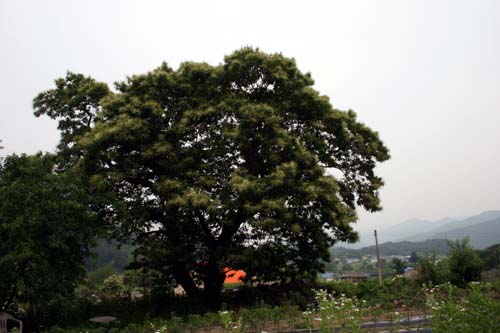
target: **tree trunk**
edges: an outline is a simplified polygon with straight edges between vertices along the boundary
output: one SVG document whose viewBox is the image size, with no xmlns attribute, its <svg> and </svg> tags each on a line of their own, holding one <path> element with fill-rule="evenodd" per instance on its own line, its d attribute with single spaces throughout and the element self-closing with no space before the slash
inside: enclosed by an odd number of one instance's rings
<svg viewBox="0 0 500 333">
<path fill-rule="evenodd" d="M 181 285 L 189 297 L 196 300 L 201 298 L 201 291 L 196 285 L 189 271 L 184 264 L 177 263 L 173 267 L 173 275 L 177 283 Z"/>
<path fill-rule="evenodd" d="M 206 274 L 204 281 L 204 288 L 203 295 L 205 303 L 210 310 L 219 310 L 221 303 L 221 293 L 223 286 L 225 278 L 225 273 L 219 266 L 215 260 L 210 260 L 207 265 Z"/>
<path fill-rule="evenodd" d="M 214 311 L 220 309 L 221 301 L 221 292 L 225 278 L 225 274 L 219 267 L 215 261 L 210 261 L 206 266 L 203 282 L 204 282 L 204 286 L 203 290 L 197 287 L 190 272 L 185 265 L 179 263 L 174 265 L 173 275 L 177 283 L 181 285 L 190 299 L 193 301 L 193 305 L 197 307 L 200 306 L 206 310 L 210 310 Z"/>
</svg>

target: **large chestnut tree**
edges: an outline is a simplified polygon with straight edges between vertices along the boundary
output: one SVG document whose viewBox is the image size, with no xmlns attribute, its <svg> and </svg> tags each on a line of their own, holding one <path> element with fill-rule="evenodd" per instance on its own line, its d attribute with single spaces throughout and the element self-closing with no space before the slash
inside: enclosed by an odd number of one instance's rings
<svg viewBox="0 0 500 333">
<path fill-rule="evenodd" d="M 104 218 L 118 235 L 131 237 L 137 248 L 137 259 L 144 265 L 174 279 L 193 297 L 213 306 L 218 305 L 225 276 L 224 268 L 242 269 L 261 280 L 286 280 L 314 274 L 321 270 L 329 255 L 328 249 L 337 241 L 354 241 L 357 236 L 350 226 L 357 219 L 355 210 L 358 205 L 369 211 L 381 210 L 378 192 L 384 181 L 374 173 L 375 165 L 389 158 L 388 151 L 375 132 L 357 120 L 354 111 L 343 111 L 333 108 L 328 98 L 314 90 L 312 77 L 299 71 L 294 60 L 278 54 L 267 54 L 251 48 L 243 48 L 226 57 L 221 65 L 214 66 L 204 63 L 184 62 L 175 70 L 165 64 L 146 74 L 129 77 L 125 82 L 117 83 L 115 92 L 87 77 L 69 73 L 67 79 L 60 79 L 56 88 L 43 93 L 35 99 L 36 115 L 46 114 L 60 121 L 62 136 L 61 151 L 71 151 L 71 165 L 87 177 L 95 192 L 113 193 L 115 200 L 101 207 Z"/>
</svg>

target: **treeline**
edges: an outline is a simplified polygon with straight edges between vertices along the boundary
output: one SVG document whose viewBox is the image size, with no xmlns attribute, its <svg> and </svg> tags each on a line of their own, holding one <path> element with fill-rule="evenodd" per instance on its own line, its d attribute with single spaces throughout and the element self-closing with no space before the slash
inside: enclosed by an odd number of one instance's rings
<svg viewBox="0 0 500 333">
<path fill-rule="evenodd" d="M 500 244 L 496 244 L 496 245 L 491 246 L 483 250 L 477 250 L 478 254 L 482 261 L 484 269 L 490 269 L 499 268 L 500 264 Z"/>
</svg>

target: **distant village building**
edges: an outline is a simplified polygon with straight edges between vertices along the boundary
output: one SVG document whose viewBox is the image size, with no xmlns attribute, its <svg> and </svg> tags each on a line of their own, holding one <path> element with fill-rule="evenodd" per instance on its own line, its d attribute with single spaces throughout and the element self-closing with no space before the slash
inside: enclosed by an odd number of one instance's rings
<svg viewBox="0 0 500 333">
<path fill-rule="evenodd" d="M 408 273 L 415 270 L 414 269 L 413 267 L 406 267 L 404 270 L 404 274 L 406 275 Z"/>
<path fill-rule="evenodd" d="M 363 260 L 368 262 L 371 263 L 376 263 L 377 261 L 377 260 L 376 256 L 368 255 L 366 255 L 362 257 Z"/>
<path fill-rule="evenodd" d="M 391 256 L 386 256 L 382 258 L 389 259 L 394 259 L 394 258 L 404 261 L 408 262 L 410 258 L 410 256 L 393 255 L 389 255 Z"/>
</svg>

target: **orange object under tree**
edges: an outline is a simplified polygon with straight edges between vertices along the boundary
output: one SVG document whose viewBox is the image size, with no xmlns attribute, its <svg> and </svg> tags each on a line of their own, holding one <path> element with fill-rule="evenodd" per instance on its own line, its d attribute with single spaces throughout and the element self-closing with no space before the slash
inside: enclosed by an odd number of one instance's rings
<svg viewBox="0 0 500 333">
<path fill-rule="evenodd" d="M 225 278 L 224 283 L 228 284 L 241 283 L 244 278 L 246 277 L 246 273 L 242 270 L 234 270 L 230 268 L 224 268 Z"/>
</svg>

